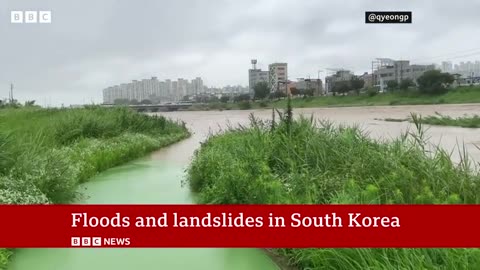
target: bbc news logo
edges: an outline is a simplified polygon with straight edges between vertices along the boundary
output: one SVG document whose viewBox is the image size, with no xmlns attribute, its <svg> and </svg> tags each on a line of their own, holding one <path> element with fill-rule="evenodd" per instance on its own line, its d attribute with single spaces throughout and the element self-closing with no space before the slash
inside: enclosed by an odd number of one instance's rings
<svg viewBox="0 0 480 270">
<path fill-rule="evenodd" d="M 11 11 L 11 23 L 33 23 L 50 24 L 52 19 L 51 12 L 52 11 Z"/>
<path fill-rule="evenodd" d="M 130 238 L 113 238 L 91 237 L 71 237 L 71 246 L 74 247 L 91 247 L 112 246 L 129 246 L 130 244 Z"/>
<path fill-rule="evenodd" d="M 369 24 L 370 23 L 396 23 L 394 24 L 404 23 L 411 24 L 412 22 L 412 12 L 406 11 L 400 12 L 372 11 L 367 11 L 365 14 L 365 23 Z"/>
</svg>

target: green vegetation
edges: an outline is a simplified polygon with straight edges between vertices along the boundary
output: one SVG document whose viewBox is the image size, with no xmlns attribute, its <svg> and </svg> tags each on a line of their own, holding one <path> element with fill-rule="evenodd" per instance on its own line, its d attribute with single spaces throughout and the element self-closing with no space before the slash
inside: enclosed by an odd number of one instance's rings
<svg viewBox="0 0 480 270">
<path fill-rule="evenodd" d="M 466 115 L 462 117 L 453 118 L 449 116 L 445 116 L 437 112 L 435 116 L 427 116 L 418 120 L 424 124 L 434 125 L 449 126 L 456 126 L 468 128 L 480 128 L 480 116 L 478 115 L 468 116 Z M 410 118 L 400 119 L 394 118 L 387 118 L 383 121 L 394 122 L 403 122 L 407 121 L 412 122 L 414 121 Z"/>
<path fill-rule="evenodd" d="M 335 127 L 329 122 L 317 122 L 303 117 L 296 121 L 292 120 L 291 109 L 285 113 L 279 113 L 280 121 L 261 121 L 251 116 L 251 126 L 232 128 L 220 134 L 210 137 L 197 151 L 189 169 L 187 183 L 197 195 L 199 203 L 216 204 L 463 204 L 480 204 L 480 175 L 472 169 L 468 158 L 464 155 L 460 164 L 454 164 L 446 151 L 439 149 L 432 154 L 425 150 L 425 133 L 419 117 L 412 115 L 417 131 L 407 133 L 393 141 L 374 141 L 356 127 Z M 480 249 L 321 249 L 279 249 L 275 251 L 288 258 L 291 263 L 301 269 L 476 269 L 480 269 Z"/>
<path fill-rule="evenodd" d="M 270 92 L 270 90 L 267 82 L 258 82 L 254 87 L 254 98 L 257 99 L 266 99 Z"/>
<path fill-rule="evenodd" d="M 360 88 L 361 90 L 364 86 L 364 81 L 356 76 L 354 76 L 348 81 L 344 81 L 336 82 L 333 86 L 331 91 L 337 94 L 345 94 L 349 92 L 349 91 L 353 91 L 358 95 L 360 92 Z"/>
<path fill-rule="evenodd" d="M 456 126 L 468 128 L 480 128 L 480 116 L 478 115 L 458 117 L 459 118 L 454 118 L 447 116 L 442 115 L 437 113 L 437 115 L 435 116 L 429 116 L 422 119 L 422 123 L 433 125 L 452 126 Z"/>
<path fill-rule="evenodd" d="M 362 106 L 377 106 L 400 105 L 412 105 L 435 104 L 453 104 L 476 103 L 480 103 L 480 87 L 461 87 L 447 92 L 443 94 L 433 95 L 422 94 L 416 91 L 396 91 L 388 93 L 376 93 L 367 91 L 366 93 L 358 95 L 338 96 L 332 96 L 309 98 L 304 98 L 292 99 L 292 107 L 297 108 L 322 107 Z M 269 106 L 278 108 L 286 108 L 287 101 L 285 100 L 275 102 L 271 102 Z"/>
<path fill-rule="evenodd" d="M 292 106 L 295 108 L 334 107 L 365 106 L 413 105 L 436 104 L 455 104 L 480 103 L 480 87 L 476 86 L 474 87 L 460 87 L 442 94 L 433 95 L 429 94 L 423 94 L 415 90 L 397 90 L 387 93 L 379 93 L 373 89 L 369 89 L 365 92 L 358 95 L 332 96 L 312 97 L 306 96 L 292 99 Z M 246 109 L 246 107 L 241 107 L 240 102 L 229 103 L 213 102 L 212 103 L 198 104 L 191 107 L 190 110 L 231 110 Z M 251 105 L 250 109 L 277 108 L 286 108 L 287 103 L 287 99 L 283 98 L 278 100 L 264 100 L 250 101 Z M 406 86 L 410 82 L 405 82 Z"/>
<path fill-rule="evenodd" d="M 448 91 L 448 86 L 453 83 L 455 79 L 453 75 L 448 73 L 444 73 L 438 70 L 429 70 L 422 74 L 417 80 L 418 84 L 418 88 L 421 93 L 428 94 L 434 94 L 443 93 Z"/>
<path fill-rule="evenodd" d="M 99 172 L 120 164 L 142 156 L 149 152 L 189 136 L 189 132 L 183 125 L 169 121 L 163 117 L 155 117 L 139 114 L 122 107 L 110 109 L 92 107 L 84 109 L 64 109 L 12 108 L 0 110 L 0 204 L 35 204 L 68 203 L 78 197 L 77 185 L 87 180 Z M 13 251 L 0 248 L 0 270 L 4 268 Z"/>
</svg>

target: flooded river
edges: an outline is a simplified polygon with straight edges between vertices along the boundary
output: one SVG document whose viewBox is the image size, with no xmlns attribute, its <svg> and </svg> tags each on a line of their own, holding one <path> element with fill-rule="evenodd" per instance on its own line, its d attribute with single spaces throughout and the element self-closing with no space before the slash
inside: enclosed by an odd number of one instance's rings
<svg viewBox="0 0 480 270">
<path fill-rule="evenodd" d="M 258 110 L 256 111 L 229 111 L 177 112 L 159 113 L 170 118 L 184 120 L 194 135 L 190 138 L 156 152 L 142 159 L 106 171 L 80 187 L 86 197 L 82 202 L 94 204 L 140 204 L 144 203 L 175 204 L 192 203 L 192 198 L 187 188 L 180 186 L 184 175 L 184 171 L 191 159 L 193 152 L 211 131 L 217 131 L 228 123 L 235 124 L 247 124 L 249 114 L 253 112 L 260 118 L 270 119 L 272 110 Z M 144 269 L 253 270 L 278 269 L 275 265 L 262 251 L 255 249 L 24 249 L 17 252 L 14 260 L 10 266 L 9 270 L 56 270 L 113 269 L 117 270 Z M 337 123 L 358 124 L 373 137 L 389 139 L 398 136 L 412 125 L 405 122 L 387 122 L 375 119 L 394 118 L 405 118 L 412 112 L 430 116 L 436 112 L 452 116 L 478 113 L 480 109 L 478 105 L 437 105 L 431 106 L 366 107 L 350 108 L 328 108 L 294 109 L 295 116 L 302 114 L 308 116 L 312 115 L 318 119 L 328 119 Z M 474 145 L 480 143 L 480 130 L 450 127 L 430 127 L 428 131 L 432 143 L 439 144 L 447 150 L 452 150 L 459 144 L 465 144 L 467 151 L 476 161 L 480 161 L 480 151 Z M 454 151 L 454 159 L 458 158 Z"/>
</svg>

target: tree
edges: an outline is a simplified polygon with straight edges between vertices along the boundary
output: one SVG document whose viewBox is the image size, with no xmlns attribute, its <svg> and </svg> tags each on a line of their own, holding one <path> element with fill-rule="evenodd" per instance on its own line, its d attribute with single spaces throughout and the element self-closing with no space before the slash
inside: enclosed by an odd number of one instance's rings
<svg viewBox="0 0 480 270">
<path fill-rule="evenodd" d="M 314 89 L 310 88 L 311 89 L 306 89 L 301 92 L 303 92 L 303 96 L 306 97 L 313 96 L 314 94 Z"/>
<path fill-rule="evenodd" d="M 270 90 L 267 82 L 258 82 L 254 87 L 254 98 L 257 99 L 263 99 L 267 97 L 270 92 Z"/>
<path fill-rule="evenodd" d="M 270 96 L 271 99 L 279 99 L 283 97 L 286 97 L 287 96 L 286 93 L 285 93 L 282 91 L 277 91 L 270 94 Z"/>
<path fill-rule="evenodd" d="M 124 105 L 129 104 L 129 100 L 127 99 L 115 99 L 114 102 L 115 105 Z"/>
<path fill-rule="evenodd" d="M 449 85 L 454 82 L 454 76 L 448 73 L 443 73 L 438 70 L 430 70 L 423 73 L 417 80 L 418 85 L 420 93 L 431 94 L 440 94 L 446 92 Z"/>
<path fill-rule="evenodd" d="M 387 81 L 387 90 L 389 91 L 393 91 L 397 89 L 398 89 L 399 84 L 398 83 L 396 80 L 389 80 L 391 81 Z"/>
<path fill-rule="evenodd" d="M 289 89 L 291 90 L 290 91 L 291 95 L 295 96 L 300 94 L 300 92 L 297 88 L 293 87 Z"/>
<path fill-rule="evenodd" d="M 364 86 L 365 81 L 355 76 L 351 78 L 350 82 L 350 86 L 351 90 L 354 90 L 358 96 L 360 93 L 360 88 L 361 90 Z"/>
<path fill-rule="evenodd" d="M 35 106 L 35 100 L 31 100 L 29 101 L 25 101 L 25 107 L 31 107 Z"/>
<path fill-rule="evenodd" d="M 138 100 L 134 99 L 133 99 L 129 101 L 129 104 L 134 105 L 138 105 L 139 104 Z"/>
<path fill-rule="evenodd" d="M 148 99 L 145 99 L 141 101 L 140 104 L 152 104 L 152 101 Z"/>
<path fill-rule="evenodd" d="M 410 87 L 416 86 L 415 85 L 415 84 L 412 79 L 406 78 L 408 79 L 402 79 L 400 83 L 399 88 L 402 90 L 406 90 Z"/>
<path fill-rule="evenodd" d="M 335 93 L 343 94 L 348 92 L 350 89 L 349 82 L 347 81 L 337 81 L 339 82 L 335 82 L 333 86 L 332 91 Z"/>
<path fill-rule="evenodd" d="M 251 100 L 250 99 L 250 95 L 248 94 L 242 94 L 234 97 L 234 102 L 247 101 Z"/>
<path fill-rule="evenodd" d="M 230 97 L 226 95 L 222 95 L 220 99 L 221 102 L 223 103 L 227 103 L 230 99 Z"/>
</svg>

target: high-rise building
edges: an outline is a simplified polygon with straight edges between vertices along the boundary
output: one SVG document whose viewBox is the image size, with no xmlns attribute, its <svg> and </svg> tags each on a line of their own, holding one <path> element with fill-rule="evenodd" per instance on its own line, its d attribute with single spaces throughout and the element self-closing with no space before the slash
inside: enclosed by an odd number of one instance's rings
<svg viewBox="0 0 480 270">
<path fill-rule="evenodd" d="M 177 101 L 179 100 L 178 95 L 179 97 L 178 92 L 178 81 L 172 81 L 172 85 L 171 92 L 172 101 Z"/>
<path fill-rule="evenodd" d="M 473 62 L 469 61 L 467 62 L 463 62 L 463 61 L 458 64 L 454 64 L 454 69 L 450 72 L 453 73 L 458 74 L 463 78 L 479 77 L 480 75 L 480 61 L 476 60 L 478 61 Z"/>
<path fill-rule="evenodd" d="M 176 91 L 177 100 L 182 100 L 184 96 L 188 95 L 188 90 L 187 92 L 188 85 L 188 81 L 182 78 L 178 78 L 177 83 L 177 93 Z"/>
<path fill-rule="evenodd" d="M 191 81 L 192 95 L 196 95 L 204 93 L 203 81 L 199 76 Z"/>
<path fill-rule="evenodd" d="M 444 72 L 448 72 L 449 73 L 453 72 L 453 67 L 452 62 L 448 61 L 443 61 L 445 62 L 442 62 L 441 66 L 441 70 Z"/>
<path fill-rule="evenodd" d="M 198 92 L 199 93 L 204 92 L 203 80 L 199 77 L 193 79 L 191 83 L 187 80 L 181 78 L 173 82 L 169 79 L 160 82 L 157 77 L 151 77 L 151 79 L 134 80 L 130 83 L 121 83 L 123 84 L 108 87 L 103 90 L 103 100 L 105 104 L 113 104 L 119 99 L 131 101 L 135 100 L 139 102 L 146 101 L 156 102 L 177 101 L 181 100 L 186 95 L 192 95 Z"/>
<path fill-rule="evenodd" d="M 269 84 L 271 91 L 271 92 L 280 91 L 286 92 L 287 88 L 288 78 L 288 70 L 287 63 L 274 63 L 269 65 Z"/>
</svg>

